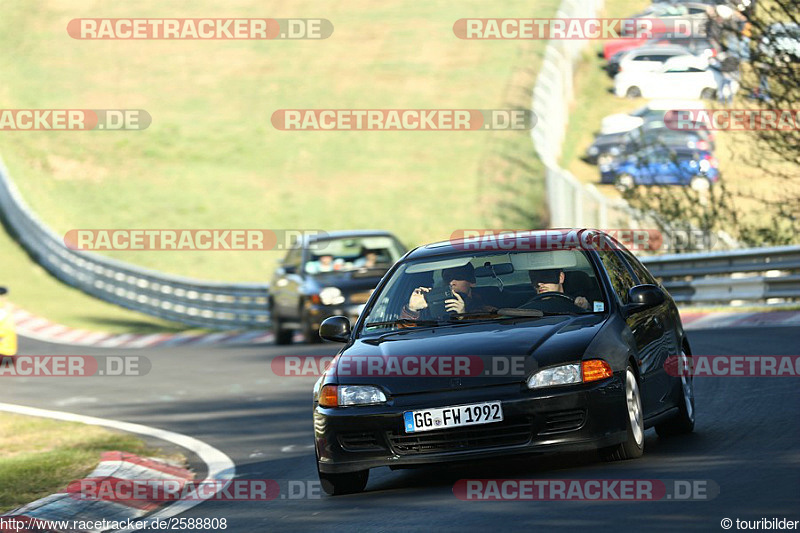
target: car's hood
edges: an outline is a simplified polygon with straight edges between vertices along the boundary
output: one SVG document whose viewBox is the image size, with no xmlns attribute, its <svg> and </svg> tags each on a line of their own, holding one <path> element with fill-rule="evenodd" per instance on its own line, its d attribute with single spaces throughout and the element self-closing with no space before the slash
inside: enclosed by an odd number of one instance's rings
<svg viewBox="0 0 800 533">
<path fill-rule="evenodd" d="M 326 273 L 319 273 L 309 277 L 309 283 L 321 287 L 336 287 L 345 293 L 357 291 L 374 289 L 388 268 L 382 269 L 337 271 Z"/>
<path fill-rule="evenodd" d="M 338 384 L 371 384 L 380 386 L 392 395 L 426 392 L 524 382 L 530 374 L 539 368 L 563 363 L 579 361 L 604 320 L 603 315 L 554 316 L 532 319 L 403 330 L 375 338 L 358 339 L 337 358 L 334 372 L 331 376 Z"/>
</svg>

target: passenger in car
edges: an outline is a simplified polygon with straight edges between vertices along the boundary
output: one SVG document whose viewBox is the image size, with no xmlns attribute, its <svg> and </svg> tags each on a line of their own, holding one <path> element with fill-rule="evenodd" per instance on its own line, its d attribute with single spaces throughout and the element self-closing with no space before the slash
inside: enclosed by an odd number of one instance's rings
<svg viewBox="0 0 800 533">
<path fill-rule="evenodd" d="M 453 297 L 444 301 L 446 312 L 457 314 L 483 312 L 491 313 L 496 309 L 485 304 L 478 294 L 472 293 L 476 283 L 473 264 L 467 263 L 466 265 L 443 270 L 442 275 L 443 281 L 453 293 Z M 407 305 L 403 307 L 400 318 L 412 319 L 427 318 L 429 306 L 425 295 L 433 289 L 429 287 L 418 287 L 412 291 Z"/>
</svg>

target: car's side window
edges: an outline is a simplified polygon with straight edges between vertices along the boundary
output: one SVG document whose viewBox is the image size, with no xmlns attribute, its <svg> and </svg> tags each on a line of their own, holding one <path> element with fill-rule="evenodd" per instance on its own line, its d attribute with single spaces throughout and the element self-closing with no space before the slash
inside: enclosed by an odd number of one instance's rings
<svg viewBox="0 0 800 533">
<path fill-rule="evenodd" d="M 642 265 L 640 261 L 633 256 L 628 250 L 620 250 L 620 252 L 626 262 L 631 268 L 641 284 L 649 284 L 658 285 L 658 283 L 649 271 Z"/>
<path fill-rule="evenodd" d="M 603 263 L 619 301 L 624 305 L 628 303 L 628 291 L 636 284 L 632 276 L 628 269 L 619 257 L 612 250 L 601 250 L 599 255 Z"/>
</svg>

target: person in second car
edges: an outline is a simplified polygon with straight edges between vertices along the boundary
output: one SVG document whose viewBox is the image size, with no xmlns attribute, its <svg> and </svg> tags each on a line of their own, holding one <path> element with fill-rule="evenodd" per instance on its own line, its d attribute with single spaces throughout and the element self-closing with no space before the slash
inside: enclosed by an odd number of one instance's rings
<svg viewBox="0 0 800 533">
<path fill-rule="evenodd" d="M 530 270 L 529 275 L 532 285 L 536 290 L 538 295 L 549 293 L 559 293 L 564 294 L 564 289 L 565 273 L 559 269 L 547 269 L 543 270 Z M 587 310 L 589 309 L 589 303 L 586 297 L 582 296 L 578 296 L 574 298 L 573 303 L 580 308 Z"/>
</svg>

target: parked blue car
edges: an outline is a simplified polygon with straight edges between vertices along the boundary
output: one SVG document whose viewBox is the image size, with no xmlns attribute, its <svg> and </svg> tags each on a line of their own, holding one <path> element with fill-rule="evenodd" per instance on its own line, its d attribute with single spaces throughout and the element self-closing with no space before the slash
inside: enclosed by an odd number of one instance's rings
<svg viewBox="0 0 800 533">
<path fill-rule="evenodd" d="M 621 192 L 637 185 L 674 185 L 689 186 L 696 190 L 707 190 L 721 178 L 717 160 L 711 152 L 707 151 L 684 149 L 671 149 L 663 147 L 648 147 L 625 159 L 621 159 L 601 167 L 601 183 L 614 184 Z"/>
</svg>

